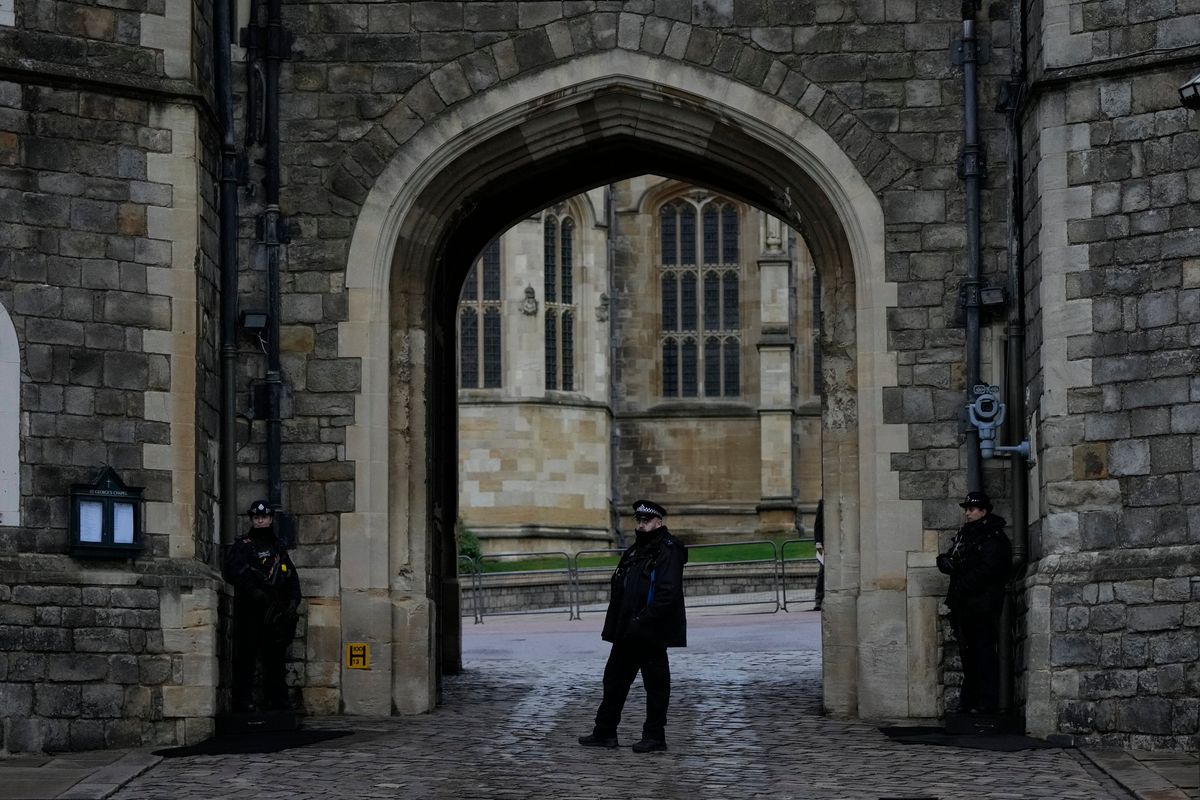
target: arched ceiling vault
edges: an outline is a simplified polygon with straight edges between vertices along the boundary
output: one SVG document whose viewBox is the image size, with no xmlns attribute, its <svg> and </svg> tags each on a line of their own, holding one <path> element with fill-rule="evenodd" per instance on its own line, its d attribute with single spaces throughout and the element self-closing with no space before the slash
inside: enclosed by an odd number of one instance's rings
<svg viewBox="0 0 1200 800">
<path fill-rule="evenodd" d="M 393 268 L 394 272 L 432 256 L 437 265 L 426 288 L 434 304 L 454 303 L 466 271 L 488 241 L 517 221 L 550 204 L 599 185 L 643 174 L 655 174 L 703 185 L 744 200 L 781 218 L 802 232 L 817 262 L 845 256 L 847 243 L 833 207 L 811 177 L 778 150 L 735 122 L 677 93 L 665 99 L 619 83 L 583 95 L 574 102 L 533 109 L 526 118 L 457 155 L 419 194 L 400 234 Z"/>
</svg>

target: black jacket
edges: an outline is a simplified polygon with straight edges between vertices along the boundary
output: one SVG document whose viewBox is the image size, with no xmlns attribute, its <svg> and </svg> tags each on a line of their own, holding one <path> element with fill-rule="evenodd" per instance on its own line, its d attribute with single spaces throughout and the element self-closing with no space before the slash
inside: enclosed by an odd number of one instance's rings
<svg viewBox="0 0 1200 800">
<path fill-rule="evenodd" d="M 235 600 L 238 606 L 252 605 L 264 611 L 271 606 L 284 613 L 294 613 L 300 602 L 301 592 L 297 571 L 286 549 L 277 540 L 273 527 L 265 528 L 253 528 L 232 544 L 226 556 L 224 573 L 226 578 L 236 589 Z"/>
<path fill-rule="evenodd" d="M 814 544 L 820 544 L 823 546 L 824 539 L 823 530 L 823 497 L 818 503 L 814 518 L 813 533 Z"/>
<path fill-rule="evenodd" d="M 686 547 L 670 535 L 664 526 L 645 534 L 639 532 L 636 542 L 624 552 L 611 580 L 611 596 L 601 637 L 607 642 L 630 640 L 669 647 L 686 647 L 686 620 L 683 589 L 683 568 L 688 559 Z"/>
<path fill-rule="evenodd" d="M 965 524 L 954 537 L 949 551 L 938 556 L 937 563 L 939 570 L 951 576 L 946 601 L 947 606 L 954 610 L 992 612 L 999 609 L 1012 568 L 1010 543 L 1004 531 L 1005 519 L 990 513 L 981 519 Z"/>
</svg>

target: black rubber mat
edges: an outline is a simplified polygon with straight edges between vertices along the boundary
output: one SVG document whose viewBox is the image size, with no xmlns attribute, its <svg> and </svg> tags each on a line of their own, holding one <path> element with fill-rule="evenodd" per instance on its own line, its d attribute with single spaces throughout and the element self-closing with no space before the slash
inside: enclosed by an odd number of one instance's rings
<svg viewBox="0 0 1200 800">
<path fill-rule="evenodd" d="M 884 726 L 879 730 L 894 741 L 904 744 L 917 744 L 958 747 L 1001 752 L 1010 752 L 1034 749 L 1060 748 L 1061 746 L 1043 740 L 1016 734 L 997 733 L 993 734 L 948 734 L 944 728 L 928 726 Z"/>
<path fill-rule="evenodd" d="M 308 729 L 299 730 L 229 734 L 217 736 L 195 745 L 162 749 L 154 751 L 154 755 L 170 758 L 203 755 L 270 753 L 306 746 L 351 735 L 352 731 Z"/>
</svg>

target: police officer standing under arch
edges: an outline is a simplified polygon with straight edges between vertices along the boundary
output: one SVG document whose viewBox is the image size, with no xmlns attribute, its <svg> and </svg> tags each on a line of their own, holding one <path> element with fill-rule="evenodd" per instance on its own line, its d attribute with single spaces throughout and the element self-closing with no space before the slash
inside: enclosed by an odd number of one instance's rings
<svg viewBox="0 0 1200 800">
<path fill-rule="evenodd" d="M 936 557 L 939 571 L 951 576 L 946 600 L 962 663 L 963 681 L 960 698 L 960 712 L 994 714 L 999 710 L 999 666 L 998 659 L 999 625 L 1007 584 L 1012 568 L 1010 543 L 1004 531 L 1006 520 L 992 513 L 993 505 L 985 492 L 971 490 L 960 505 L 964 510 L 965 523 L 953 539 L 949 551 Z"/>
<path fill-rule="evenodd" d="M 233 654 L 233 707 L 235 712 L 246 713 L 258 710 L 252 700 L 256 664 L 261 661 L 264 707 L 270 710 L 290 710 L 285 679 L 286 653 L 294 635 L 301 594 L 297 571 L 283 543 L 279 540 L 274 523 L 274 511 L 264 501 L 255 501 L 248 510 L 251 526 L 247 533 L 232 544 L 225 559 L 225 578 L 235 587 Z"/>
<path fill-rule="evenodd" d="M 612 748 L 619 747 L 617 729 L 629 690 L 636 675 L 641 672 L 646 693 L 646 717 L 641 740 L 632 747 L 634 752 L 643 753 L 666 750 L 665 726 L 670 694 L 670 675 L 667 648 L 686 646 L 686 623 L 682 578 L 687 556 L 686 546 L 671 536 L 663 520 L 667 513 L 661 505 L 642 499 L 634 504 L 637 540 L 623 554 L 611 579 L 611 594 L 601 638 L 613 645 L 603 674 L 603 698 L 596 715 L 593 733 L 578 738 L 581 745 Z"/>
</svg>

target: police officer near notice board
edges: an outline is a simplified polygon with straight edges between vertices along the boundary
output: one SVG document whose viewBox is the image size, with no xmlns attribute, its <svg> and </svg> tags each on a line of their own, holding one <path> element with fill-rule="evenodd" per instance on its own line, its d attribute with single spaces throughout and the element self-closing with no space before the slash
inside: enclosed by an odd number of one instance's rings
<svg viewBox="0 0 1200 800">
<path fill-rule="evenodd" d="M 959 649 L 963 676 L 960 698 L 960 712 L 971 714 L 994 714 L 999 710 L 999 665 L 998 660 L 999 624 L 1007 585 L 1012 568 L 1010 543 L 1004 531 L 1005 519 L 992 513 L 993 505 L 985 492 L 971 490 L 960 505 L 964 510 L 965 523 L 953 539 L 949 551 L 938 556 L 936 562 L 940 571 L 951 576 L 946 601 Z"/>
<path fill-rule="evenodd" d="M 670 695 L 670 676 L 667 647 L 686 647 L 686 623 L 683 589 L 683 568 L 688 559 L 686 547 L 670 534 L 664 522 L 666 511 L 660 504 L 642 499 L 633 505 L 636 523 L 636 540 L 623 554 L 611 579 L 611 595 L 601 638 L 613 645 L 603 674 L 603 698 L 596 715 L 592 733 L 578 738 L 583 746 L 614 748 L 619 746 L 617 729 L 629 690 L 637 674 L 641 671 L 646 697 L 646 714 L 641 740 L 632 746 L 633 752 L 644 753 L 667 750 L 665 727 Z"/>
<path fill-rule="evenodd" d="M 285 679 L 286 653 L 294 635 L 301 594 L 297 571 L 275 529 L 273 509 L 262 501 L 255 501 L 248 510 L 251 526 L 248 532 L 231 545 L 225 560 L 225 578 L 235 587 L 233 654 L 233 707 L 235 712 L 246 713 L 258 710 L 252 700 L 256 663 L 261 661 L 264 708 L 271 710 L 290 710 Z"/>
</svg>

